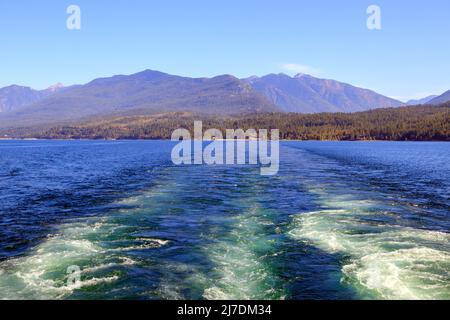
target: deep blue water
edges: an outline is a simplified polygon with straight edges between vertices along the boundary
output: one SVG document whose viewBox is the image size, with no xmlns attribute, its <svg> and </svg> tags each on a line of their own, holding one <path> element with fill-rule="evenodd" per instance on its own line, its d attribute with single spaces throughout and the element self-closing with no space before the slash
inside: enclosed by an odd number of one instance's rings
<svg viewBox="0 0 450 320">
<path fill-rule="evenodd" d="M 172 142 L 157 141 L 0 141 L 0 298 L 37 299 L 406 299 L 450 299 L 450 143 L 342 142 L 282 142 L 280 152 L 280 173 L 272 177 L 263 177 L 256 166 L 173 166 L 170 159 Z M 81 271 L 80 282 L 75 285 L 67 284 L 69 266 L 78 266 Z"/>
</svg>

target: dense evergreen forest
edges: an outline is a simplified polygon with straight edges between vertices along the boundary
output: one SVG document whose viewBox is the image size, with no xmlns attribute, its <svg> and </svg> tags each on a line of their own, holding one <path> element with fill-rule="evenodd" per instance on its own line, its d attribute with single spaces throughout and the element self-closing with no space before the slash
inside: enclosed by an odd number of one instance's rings
<svg viewBox="0 0 450 320">
<path fill-rule="evenodd" d="M 225 129 L 251 128 L 258 129 L 280 129 L 280 139 L 293 140 L 381 140 L 404 141 L 450 141 L 450 102 L 437 106 L 415 106 L 374 110 L 356 113 L 332 113 L 310 114 L 270 113 L 239 116 L 218 117 L 182 112 L 143 116 L 121 117 L 104 120 L 97 120 L 82 124 L 59 126 L 31 131 L 18 130 L 7 133 L 11 136 L 26 138 L 57 139 L 170 139 L 173 130 L 180 128 L 186 128 L 192 132 L 194 120 L 202 120 L 204 130 L 215 127 L 225 133 Z"/>
</svg>

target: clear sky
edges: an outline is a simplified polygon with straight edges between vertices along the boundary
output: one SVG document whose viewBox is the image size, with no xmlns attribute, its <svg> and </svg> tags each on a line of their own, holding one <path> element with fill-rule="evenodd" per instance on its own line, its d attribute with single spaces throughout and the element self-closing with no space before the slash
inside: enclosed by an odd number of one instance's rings
<svg viewBox="0 0 450 320">
<path fill-rule="evenodd" d="M 95 78 L 117 74 L 129 74 L 146 69 L 152 69 L 174 74 L 197 77 L 231 74 L 241 77 L 283 72 L 292 75 L 298 72 L 308 73 L 325 78 L 330 78 L 375 90 L 386 95 L 403 99 L 422 97 L 431 94 L 439 94 L 450 89 L 450 1 L 446 0 L 269 0 L 38 0 L 0 0 L 0 87 L 16 84 L 42 89 L 60 81 L 66 85 L 85 83 Z M 366 25 L 368 5 L 376 4 L 381 8 L 382 30 L 369 30 Z M 81 30 L 66 29 L 67 7 L 76 3 L 81 9 Z"/>
</svg>

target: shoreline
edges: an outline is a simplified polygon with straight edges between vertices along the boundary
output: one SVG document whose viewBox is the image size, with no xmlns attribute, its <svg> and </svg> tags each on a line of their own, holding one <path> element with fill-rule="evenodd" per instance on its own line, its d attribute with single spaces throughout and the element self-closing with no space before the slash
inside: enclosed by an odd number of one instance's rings
<svg viewBox="0 0 450 320">
<path fill-rule="evenodd" d="M 78 139 L 72 138 L 0 138 L 0 142 L 3 141 L 109 141 L 113 142 L 128 141 L 157 141 L 178 142 L 180 141 L 173 141 L 170 139 L 138 139 L 123 139 L 119 138 L 115 139 L 106 139 L 82 138 Z M 450 142 L 450 140 L 315 140 L 311 139 L 307 140 L 289 139 L 280 139 L 279 142 L 434 142 L 439 143 L 446 142 Z M 233 140 L 222 139 L 218 140 L 201 140 L 204 142 L 212 142 L 217 141 L 226 142 L 233 141 Z M 246 141 L 251 142 L 259 140 L 252 140 L 234 139 L 234 141 L 238 142 Z M 198 141 L 192 139 L 189 141 Z"/>
</svg>

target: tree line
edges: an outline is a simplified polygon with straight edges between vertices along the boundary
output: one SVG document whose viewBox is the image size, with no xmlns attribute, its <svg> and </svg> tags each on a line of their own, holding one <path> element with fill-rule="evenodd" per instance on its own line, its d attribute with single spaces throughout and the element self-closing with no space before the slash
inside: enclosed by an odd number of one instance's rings
<svg viewBox="0 0 450 320">
<path fill-rule="evenodd" d="M 118 117 L 104 120 L 98 120 L 76 125 L 64 125 L 41 129 L 30 132 L 17 131 L 22 138 L 60 139 L 170 139 L 173 131 L 179 128 L 184 128 L 193 131 L 193 123 L 197 120 L 202 120 L 204 129 L 216 128 L 225 133 L 225 129 L 280 129 L 280 139 L 291 140 L 380 140 L 403 141 L 450 141 L 450 102 L 437 106 L 415 106 L 374 110 L 355 113 L 332 113 L 310 114 L 272 113 L 220 117 L 182 112 L 143 116 Z"/>
</svg>

